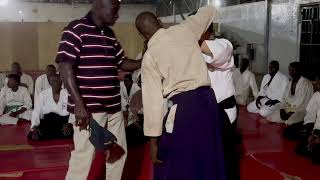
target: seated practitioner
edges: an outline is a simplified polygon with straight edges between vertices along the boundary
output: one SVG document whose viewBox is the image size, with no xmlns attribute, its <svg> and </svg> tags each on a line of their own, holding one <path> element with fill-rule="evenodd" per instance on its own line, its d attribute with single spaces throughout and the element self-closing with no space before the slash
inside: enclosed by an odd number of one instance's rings
<svg viewBox="0 0 320 180">
<path fill-rule="evenodd" d="M 133 82 L 131 74 L 126 74 L 124 78 L 124 81 L 120 82 L 120 86 L 121 102 L 122 110 L 124 113 L 128 118 L 127 126 L 129 126 L 136 121 L 136 120 L 130 110 L 129 105 L 130 107 L 130 102 L 132 97 L 136 92 L 140 90 L 140 88 L 137 84 Z"/>
<path fill-rule="evenodd" d="M 238 105 L 243 105 L 243 106 L 248 104 L 250 88 L 251 88 L 254 98 L 256 99 L 258 95 L 258 88 L 256 82 L 255 76 L 254 75 L 249 69 L 249 64 L 250 64 L 248 59 L 244 58 L 241 62 L 240 64 L 240 68 L 236 68 L 234 71 L 233 76 L 233 80 L 235 87 L 235 97 Z"/>
<path fill-rule="evenodd" d="M 320 90 L 319 90 L 314 93 L 309 102 L 307 106 L 305 112 L 306 110 L 305 115 L 301 122 L 296 123 L 291 125 L 284 130 L 284 137 L 285 137 L 292 140 L 299 140 L 304 139 L 310 135 L 316 121 L 316 120 L 319 116 L 318 112 L 320 108 Z M 316 85 L 316 86 L 320 86 L 320 81 L 319 79 Z"/>
<path fill-rule="evenodd" d="M 5 80 L 6 76 L 2 73 L 0 71 L 0 92 L 1 90 L 5 85 Z"/>
<path fill-rule="evenodd" d="M 121 103 L 123 112 L 127 123 L 126 124 L 126 133 L 127 143 L 129 146 L 133 145 L 138 144 L 142 141 L 144 137 L 143 132 L 141 120 L 139 114 L 133 113 L 131 109 L 131 101 L 134 96 L 141 90 L 138 84 L 134 83 L 130 74 L 126 74 L 123 82 L 120 82 L 120 89 L 122 101 Z"/>
<path fill-rule="evenodd" d="M 21 82 L 20 86 L 23 86 L 27 88 L 29 92 L 30 95 L 34 94 L 33 93 L 34 87 L 34 83 L 32 77 L 30 75 L 23 73 L 21 67 L 19 63 L 15 62 L 11 64 L 11 70 L 10 74 L 15 74 L 19 76 L 20 78 L 20 82 Z M 8 79 L 6 79 L 5 82 L 8 82 Z"/>
<path fill-rule="evenodd" d="M 7 88 L 3 88 L 1 91 L 0 96 L 0 125 L 12 124 L 13 125 L 17 124 L 18 120 L 21 119 L 30 120 L 31 118 L 32 110 L 31 112 L 32 105 L 32 101 L 29 93 L 26 87 L 20 86 L 20 78 L 21 77 L 16 74 L 9 74 L 7 78 L 8 78 Z"/>
<path fill-rule="evenodd" d="M 252 113 L 259 113 L 262 117 L 266 117 L 272 114 L 275 110 L 279 108 L 280 104 L 283 100 L 284 95 L 288 82 L 288 78 L 279 71 L 279 62 L 277 61 L 271 61 L 269 64 L 269 74 L 268 74 L 264 76 L 261 84 L 260 91 L 257 98 L 247 106 L 247 110 Z"/>
<path fill-rule="evenodd" d="M 69 113 L 67 110 L 68 93 L 66 89 L 61 89 L 62 82 L 58 74 L 54 74 L 49 77 L 49 83 L 51 88 L 45 90 L 40 93 L 35 103 L 35 106 L 32 114 L 31 125 L 31 130 L 28 135 L 28 139 L 33 140 L 55 139 L 64 138 L 71 138 L 73 134 L 73 129 L 72 124 L 68 123 L 69 117 Z"/>
<path fill-rule="evenodd" d="M 313 86 L 311 82 L 307 79 L 302 76 L 301 65 L 299 62 L 294 62 L 289 65 L 288 69 L 290 78 L 290 80 L 285 92 L 284 96 L 283 101 L 280 105 L 279 109 L 275 110 L 271 115 L 267 117 L 267 120 L 274 122 L 285 122 L 289 127 L 297 123 L 303 123 L 303 118 L 305 115 L 306 108 L 312 96 L 313 92 Z"/>
<path fill-rule="evenodd" d="M 39 95 L 39 93 L 45 90 L 50 88 L 51 87 L 48 80 L 50 76 L 54 75 L 58 72 L 56 72 L 56 67 L 53 65 L 49 65 L 46 67 L 46 71 L 45 74 L 42 75 L 37 78 L 35 83 L 35 87 L 34 98 L 36 102 L 36 99 Z"/>
<path fill-rule="evenodd" d="M 297 146 L 296 148 L 296 152 L 301 155 L 303 155 L 309 157 L 313 162 L 314 163 L 320 165 L 320 93 L 319 91 L 314 94 L 309 103 L 307 109 L 307 113 L 304 120 L 305 120 L 305 124 L 309 124 L 312 125 L 315 121 L 315 124 L 312 132 L 306 136 L 305 137 Z"/>
</svg>

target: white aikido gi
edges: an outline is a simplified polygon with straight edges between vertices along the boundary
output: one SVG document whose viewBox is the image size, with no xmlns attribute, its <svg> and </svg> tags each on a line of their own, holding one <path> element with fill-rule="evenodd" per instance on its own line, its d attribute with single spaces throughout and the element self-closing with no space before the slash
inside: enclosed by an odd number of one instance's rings
<svg viewBox="0 0 320 180">
<path fill-rule="evenodd" d="M 30 75 L 23 73 L 22 74 L 20 78 L 20 83 L 28 85 L 27 86 L 27 87 L 29 94 L 33 94 L 34 87 L 34 83 L 32 77 Z M 7 86 L 8 78 L 6 78 L 5 83 L 6 88 Z"/>
<path fill-rule="evenodd" d="M 318 91 L 314 93 L 307 106 L 306 110 L 306 114 L 304 118 L 304 124 L 313 123 L 315 123 L 315 128 L 313 129 L 319 129 L 320 131 L 320 92 Z"/>
<path fill-rule="evenodd" d="M 243 105 L 247 105 L 249 96 L 250 88 L 252 89 L 252 92 L 255 99 L 257 98 L 258 94 L 258 88 L 257 86 L 255 77 L 253 73 L 247 69 L 242 73 L 240 72 L 240 68 L 236 68 L 233 73 L 233 80 L 235 88 L 235 97 L 238 104 Z"/>
<path fill-rule="evenodd" d="M 247 110 L 252 113 L 259 113 L 261 116 L 266 117 L 268 116 L 276 110 L 280 106 L 280 102 L 270 107 L 264 104 L 269 100 L 277 100 L 281 102 L 283 101 L 284 94 L 287 86 L 288 84 L 288 78 L 280 72 L 278 71 L 272 80 L 269 86 L 267 85 L 270 79 L 271 79 L 271 75 L 269 74 L 265 75 L 263 78 L 258 96 L 261 96 L 265 97 L 261 99 L 261 106 L 259 110 L 257 106 L 256 105 L 256 99 L 247 106 Z"/>
<path fill-rule="evenodd" d="M 290 112 L 294 112 L 285 123 L 289 125 L 303 121 L 303 117 L 305 116 L 306 108 L 311 97 L 312 97 L 313 91 L 313 86 L 311 82 L 307 79 L 301 76 L 296 85 L 295 91 L 295 95 L 291 95 L 291 90 L 292 82 L 291 80 L 286 88 L 286 89 L 283 101 L 280 105 L 278 109 L 274 111 L 271 115 L 267 117 L 267 120 L 274 122 L 284 122 L 281 120 L 280 113 L 280 109 L 284 109 L 287 113 Z"/>
<path fill-rule="evenodd" d="M 46 114 L 53 113 L 57 114 L 61 116 L 68 116 L 69 112 L 67 111 L 68 99 L 68 93 L 66 89 L 61 89 L 60 93 L 60 97 L 58 103 L 55 102 L 53 96 L 52 87 L 41 92 L 38 96 L 37 101 L 35 101 L 34 109 L 32 113 L 31 125 L 31 129 L 36 126 L 40 126 L 40 119 Z"/>
<path fill-rule="evenodd" d="M 121 101 L 122 111 L 129 111 L 128 119 L 128 123 L 127 126 L 131 125 L 133 123 L 137 120 L 134 116 L 129 107 L 128 109 L 127 106 L 130 106 L 130 102 L 132 97 L 136 92 L 140 90 L 140 87 L 135 83 L 133 83 L 129 94 L 128 95 L 127 89 L 123 81 L 121 82 L 120 83 L 120 87 Z"/>
<path fill-rule="evenodd" d="M 44 74 L 40 76 L 36 79 L 35 86 L 34 99 L 35 103 L 37 98 L 41 92 L 50 88 L 51 88 L 51 85 L 50 85 L 46 74 Z"/>
<path fill-rule="evenodd" d="M 232 76 L 234 65 L 234 59 L 232 54 L 233 50 L 233 46 L 232 46 L 231 42 L 225 39 L 217 39 L 213 40 L 209 40 L 205 41 L 213 56 L 213 57 L 203 54 L 205 61 L 215 67 L 214 69 L 209 69 L 208 72 L 211 82 L 211 87 L 214 91 L 218 103 L 234 95 L 235 91 Z M 231 123 L 235 122 L 237 115 L 237 111 L 236 107 L 234 107 L 229 109 L 225 109 Z"/>
<path fill-rule="evenodd" d="M 19 86 L 18 90 L 14 93 L 11 88 L 6 87 L 1 90 L 0 99 L 0 124 L 3 125 L 10 124 L 14 125 L 18 123 L 19 118 L 27 120 L 31 120 L 32 110 L 31 112 L 32 105 L 32 101 L 30 95 L 26 87 Z M 9 116 L 10 112 L 15 112 L 24 107 L 28 110 L 21 114 L 16 118 Z M 19 107 L 14 110 L 10 111 L 5 114 L 3 114 L 7 106 L 15 106 Z"/>
</svg>

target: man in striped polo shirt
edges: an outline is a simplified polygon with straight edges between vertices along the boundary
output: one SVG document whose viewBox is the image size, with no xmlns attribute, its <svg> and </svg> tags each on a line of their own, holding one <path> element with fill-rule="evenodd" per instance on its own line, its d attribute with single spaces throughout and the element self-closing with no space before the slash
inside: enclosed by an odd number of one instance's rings
<svg viewBox="0 0 320 180">
<path fill-rule="evenodd" d="M 141 61 L 128 60 L 124 56 L 124 52 L 110 27 L 114 24 L 118 18 L 118 12 L 120 8 L 120 2 L 117 0 L 94 0 L 92 3 L 92 9 L 85 17 L 79 20 L 72 21 L 63 31 L 56 59 L 58 64 L 62 79 L 69 93 L 68 109 L 71 113 L 71 118 L 75 119 L 74 130 L 74 141 L 75 149 L 72 151 L 66 180 L 85 180 L 87 178 L 94 154 L 94 148 L 89 139 L 90 133 L 86 129 L 91 119 L 95 120 L 103 127 L 107 126 L 109 130 L 117 137 L 117 142 L 126 152 L 126 144 L 124 123 L 121 108 L 120 83 L 118 79 L 118 69 L 126 71 L 133 71 L 141 67 Z M 124 156 L 119 160 L 112 164 L 107 164 L 106 179 L 111 180 L 120 180 L 126 156 Z"/>
</svg>

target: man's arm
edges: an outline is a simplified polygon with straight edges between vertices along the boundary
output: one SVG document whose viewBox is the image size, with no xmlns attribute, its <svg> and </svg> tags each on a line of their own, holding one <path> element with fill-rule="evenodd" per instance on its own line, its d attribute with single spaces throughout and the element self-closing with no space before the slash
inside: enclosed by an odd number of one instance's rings
<svg viewBox="0 0 320 180">
<path fill-rule="evenodd" d="M 181 23 L 181 25 L 190 30 L 196 37 L 199 40 L 202 35 L 208 28 L 210 24 L 211 24 L 217 13 L 216 8 L 212 6 L 206 6 L 201 8 L 200 8 L 196 14 L 192 16 L 191 16 Z"/>
<path fill-rule="evenodd" d="M 127 59 L 123 60 L 123 61 L 119 68 L 124 71 L 125 71 L 129 72 L 134 71 L 140 68 L 141 66 L 141 60 L 136 60 Z"/>
<path fill-rule="evenodd" d="M 80 95 L 79 90 L 76 84 L 76 79 L 75 74 L 73 69 L 73 65 L 77 64 L 77 60 L 80 55 L 80 50 L 82 46 L 81 32 L 77 32 L 75 27 L 78 23 L 72 21 L 64 30 L 62 33 L 61 42 L 60 40 L 56 61 L 59 65 L 59 69 L 62 80 L 64 84 L 75 104 L 74 108 L 74 112 L 77 126 L 80 126 L 80 129 L 85 129 L 89 123 L 91 119 L 91 114 L 87 110 L 85 104 L 82 99 Z"/>
<path fill-rule="evenodd" d="M 158 153 L 158 149 L 157 140 L 160 135 L 161 137 L 162 132 L 163 118 L 164 108 L 163 103 L 164 105 L 164 100 L 162 92 L 162 79 L 155 63 L 151 55 L 146 53 L 144 57 L 142 68 L 142 91 L 144 114 L 144 134 L 150 137 L 150 147 L 151 159 L 154 164 L 162 163 L 157 157 Z"/>
<path fill-rule="evenodd" d="M 32 113 L 31 124 L 30 130 L 33 130 L 33 128 L 39 126 L 40 124 L 40 118 L 42 114 L 42 110 L 43 102 L 44 99 L 42 94 L 38 94 L 38 96 L 35 100 L 34 104 L 34 108 Z"/>
<path fill-rule="evenodd" d="M 60 63 L 59 64 L 59 70 L 61 78 L 63 82 L 75 104 L 74 115 L 75 113 L 76 119 L 76 125 L 81 127 L 79 128 L 81 129 L 85 129 L 89 123 L 91 119 L 90 120 L 91 116 L 88 112 L 85 107 L 85 105 L 80 95 L 75 79 L 74 71 L 72 67 L 72 64 L 64 62 Z"/>
<path fill-rule="evenodd" d="M 162 86 L 162 79 L 160 74 L 154 61 L 152 56 L 148 53 L 146 53 L 143 61 L 142 70 L 142 95 L 143 99 L 144 117 L 144 135 L 151 137 L 159 137 L 162 133 L 163 116 L 164 110 L 163 106 L 164 102 L 162 91 L 163 87 Z"/>
</svg>

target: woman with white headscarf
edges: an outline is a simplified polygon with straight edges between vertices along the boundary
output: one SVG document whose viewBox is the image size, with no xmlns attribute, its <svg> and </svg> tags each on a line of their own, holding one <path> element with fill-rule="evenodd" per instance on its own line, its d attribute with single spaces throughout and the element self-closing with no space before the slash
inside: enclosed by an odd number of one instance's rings
<svg viewBox="0 0 320 180">
<path fill-rule="evenodd" d="M 223 118 L 224 124 L 223 134 L 224 152 L 225 160 L 226 158 L 227 168 L 228 180 L 235 180 L 240 179 L 239 164 L 239 154 L 237 151 L 237 144 L 239 144 L 239 140 L 237 130 L 237 125 L 236 121 L 237 117 L 237 112 L 236 101 L 234 96 L 235 90 L 232 77 L 233 73 L 234 66 L 233 49 L 231 42 L 226 39 L 220 39 L 216 38 L 215 40 L 207 40 L 203 42 L 201 48 L 203 53 L 204 59 L 208 66 L 208 72 L 211 82 L 211 88 L 214 90 L 216 98 L 220 111 L 220 117 Z"/>
</svg>

